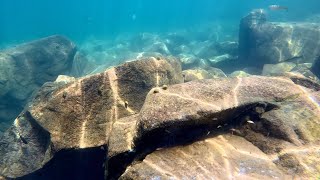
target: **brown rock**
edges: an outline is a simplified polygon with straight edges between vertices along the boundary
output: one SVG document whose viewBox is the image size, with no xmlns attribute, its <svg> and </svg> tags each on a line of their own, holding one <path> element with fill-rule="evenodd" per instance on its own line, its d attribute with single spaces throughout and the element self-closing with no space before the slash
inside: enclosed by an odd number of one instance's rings
<svg viewBox="0 0 320 180">
<path fill-rule="evenodd" d="M 32 144 L 39 144 L 39 148 L 31 146 L 31 143 L 28 143 L 29 152 L 21 152 L 16 150 L 8 151 L 9 149 L 0 145 L 0 154 L 4 155 L 5 164 L 0 164 L 0 173 L 10 177 L 16 177 L 24 175 L 34 171 L 42 167 L 47 161 L 53 157 L 54 153 L 61 150 L 97 147 L 108 144 L 110 136 L 113 132 L 113 126 L 117 131 L 117 120 L 127 116 L 137 114 L 143 105 L 145 97 L 152 87 L 161 86 L 165 84 L 172 84 L 182 82 L 181 67 L 172 59 L 167 61 L 163 59 L 157 61 L 154 57 L 137 61 L 129 62 L 115 68 L 112 68 L 102 73 L 91 76 L 78 79 L 68 82 L 59 81 L 45 84 L 37 94 L 31 105 L 16 119 L 15 124 L 16 128 L 11 129 L 5 136 L 4 141 L 11 138 L 19 137 L 19 129 L 23 129 L 32 134 L 24 134 L 23 139 L 34 141 Z M 38 157 L 32 161 L 34 166 L 20 167 L 15 166 L 30 162 L 28 154 L 38 154 Z M 47 142 L 43 144 L 39 140 L 39 135 L 32 131 L 44 131 L 50 135 L 43 139 Z M 20 139 L 11 142 L 10 147 L 15 148 L 19 147 Z M 37 128 L 34 130 L 23 125 L 30 123 L 35 124 Z M 21 158 L 26 156 L 27 161 L 23 158 Z"/>
</svg>

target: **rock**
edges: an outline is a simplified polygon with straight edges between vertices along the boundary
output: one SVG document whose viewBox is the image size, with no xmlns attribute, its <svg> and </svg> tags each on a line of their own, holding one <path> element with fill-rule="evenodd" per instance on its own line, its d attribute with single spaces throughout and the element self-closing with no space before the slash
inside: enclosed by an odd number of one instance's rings
<svg viewBox="0 0 320 180">
<path fill-rule="evenodd" d="M 5 113 L 5 117 L 0 115 L 0 121 L 11 123 L 14 119 L 22 110 L 31 94 L 36 90 L 44 83 L 49 81 L 53 81 L 61 74 L 68 74 L 70 73 L 76 49 L 75 45 L 65 37 L 56 35 L 45 38 L 21 45 L 11 49 L 4 50 L 0 52 L 0 107 L 3 106 L 7 108 L 1 108 L 0 114 Z"/>
<path fill-rule="evenodd" d="M 90 64 L 89 61 L 84 53 L 78 52 L 75 55 L 73 63 L 72 68 L 70 75 L 71 75 L 75 77 L 80 77 L 89 74 L 94 68 L 91 62 Z"/>
<path fill-rule="evenodd" d="M 201 66 L 201 61 L 205 61 L 202 59 L 200 59 L 195 56 L 191 54 L 181 54 L 178 56 L 180 60 L 182 65 L 182 69 L 188 69 L 195 68 Z"/>
<path fill-rule="evenodd" d="M 206 68 L 206 70 L 201 68 L 197 68 L 193 69 L 185 70 L 182 72 L 184 76 L 184 82 L 187 82 L 195 80 L 206 79 L 210 79 L 217 78 L 226 77 L 226 76 L 222 70 L 215 68 Z"/>
<path fill-rule="evenodd" d="M 59 75 L 55 81 L 55 82 L 60 83 L 62 83 L 67 84 L 75 81 L 76 79 L 73 77 L 68 76 L 64 75 Z"/>
<path fill-rule="evenodd" d="M 130 49 L 134 51 L 139 52 L 144 51 L 143 48 L 153 46 L 151 45 L 157 42 L 162 42 L 161 38 L 158 35 L 149 33 L 141 33 L 136 36 L 132 37 L 130 41 L 131 41 L 130 45 Z"/>
<path fill-rule="evenodd" d="M 230 77 L 246 77 L 250 76 L 250 74 L 245 72 L 246 71 L 235 71 L 228 76 Z"/>
<path fill-rule="evenodd" d="M 319 105 L 310 100 L 311 95 L 315 101 L 320 100 L 319 92 L 310 94 L 288 79 L 277 77 L 272 78 L 251 76 L 246 78 L 220 79 L 196 81 L 171 86 L 165 91 L 161 91 L 157 94 L 149 93 L 136 121 L 138 126 L 136 147 L 148 147 L 157 144 L 154 151 L 141 161 L 134 162 L 132 166 L 128 167 L 120 179 L 187 178 L 225 177 L 227 173 L 229 178 L 276 178 L 285 179 L 293 177 L 308 178 L 316 177 L 320 170 L 314 163 L 319 161 L 318 152 L 320 136 L 320 130 L 317 125 L 320 121 L 318 114 L 319 110 Z M 286 157 L 287 153 L 295 160 L 292 164 Z M 195 143 L 188 145 L 189 140 L 198 137 Z M 312 157 L 306 158 L 310 152 Z"/>
<path fill-rule="evenodd" d="M 320 82 L 318 77 L 313 73 L 311 68 L 312 66 L 312 64 L 310 63 L 302 63 L 304 64 L 299 64 L 294 68 L 291 70 L 291 72 L 296 73 L 303 75 L 303 76 L 318 82 Z"/>
<path fill-rule="evenodd" d="M 311 69 L 312 72 L 319 78 L 320 78 L 320 55 L 313 63 Z"/>
<path fill-rule="evenodd" d="M 113 131 L 113 124 L 119 119 L 138 113 L 142 106 L 145 98 L 150 89 L 157 86 L 168 85 L 182 82 L 181 66 L 177 60 L 172 58 L 162 59 L 149 58 L 126 63 L 120 66 L 112 68 L 105 72 L 98 74 L 74 80 L 73 78 L 63 76 L 59 76 L 58 80 L 52 83 L 46 83 L 35 96 L 30 106 L 16 118 L 14 125 L 6 133 L 0 141 L 0 156 L 5 158 L 0 163 L 0 173 L 11 178 L 19 177 L 33 172 L 43 167 L 54 155 L 59 156 L 58 152 L 74 149 L 94 148 L 100 146 L 107 145 L 110 135 Z M 26 150 L 20 150 L 21 144 Z M 29 165 L 31 161 L 33 164 Z"/>
<path fill-rule="evenodd" d="M 319 31 L 320 24 L 312 23 L 293 23 L 285 22 L 287 23 L 266 22 L 266 16 L 263 10 L 258 10 L 251 13 L 241 20 L 239 38 L 239 58 L 242 63 L 252 66 L 260 67 L 265 64 L 275 64 L 287 61 L 299 61 L 299 63 L 307 62 L 310 63 L 314 62 L 317 58 L 320 50 L 320 29 Z"/>
<path fill-rule="evenodd" d="M 193 69 L 185 70 L 182 72 L 184 77 L 184 82 L 187 82 L 195 80 L 204 79 L 209 79 L 213 78 L 213 76 L 205 70 L 200 68 L 196 68 L 198 69 Z"/>
<path fill-rule="evenodd" d="M 26 179 L 45 178 L 60 179 L 66 177 L 73 179 L 86 179 L 92 177 L 96 179 L 121 179 L 184 178 L 193 178 L 205 179 L 211 175 L 211 177 L 223 178 L 227 174 L 229 178 L 243 178 L 250 179 L 273 178 L 287 179 L 294 177 L 302 179 L 315 179 L 320 172 L 316 162 L 319 161 L 320 124 L 319 110 L 320 93 L 314 89 L 316 86 L 305 81 L 292 81 L 293 77 L 267 77 L 257 76 L 200 80 L 182 83 L 181 68 L 178 60 L 171 58 L 149 58 L 130 62 L 95 75 L 77 79 L 66 84 L 62 82 L 46 83 L 38 93 L 30 106 L 17 117 L 14 124 L 0 140 L 0 157 L 4 157 L 0 164 L 0 175 L 12 178 L 21 177 Z"/>
<path fill-rule="evenodd" d="M 164 55 L 171 55 L 171 54 L 165 43 L 161 42 L 157 41 L 159 42 L 155 42 L 151 44 L 149 44 L 149 46 L 144 47 L 142 50 L 146 52 L 156 52 L 160 53 Z"/>
<path fill-rule="evenodd" d="M 205 59 L 213 58 L 213 57 L 222 55 L 227 54 L 228 54 L 231 56 L 237 56 L 238 53 L 237 52 L 238 44 L 235 42 L 228 42 L 230 41 L 220 43 L 216 42 L 213 43 L 208 41 L 204 41 L 206 42 L 193 43 L 194 48 L 193 49 L 193 53 L 198 57 Z"/>
<path fill-rule="evenodd" d="M 228 54 L 222 54 L 224 55 L 215 56 L 211 58 L 209 58 L 209 63 L 210 61 L 211 66 L 217 67 L 224 66 L 222 65 L 227 66 L 224 64 L 231 64 L 233 60 L 234 62 L 237 58 L 232 56 Z"/>
<path fill-rule="evenodd" d="M 289 72 L 294 69 L 295 66 L 296 68 L 296 64 L 287 62 L 283 62 L 285 63 L 273 64 L 265 64 L 263 67 L 262 75 L 267 76 L 278 76 L 283 74 L 287 72 Z"/>
<path fill-rule="evenodd" d="M 290 78 L 294 83 L 302 86 L 307 88 L 312 91 L 320 91 L 320 87 L 319 80 L 315 80 L 311 78 L 307 77 L 304 75 L 298 72 L 287 72 L 289 73 L 284 73 L 283 76 Z"/>
<path fill-rule="evenodd" d="M 227 134 L 229 135 L 221 135 L 214 137 L 209 137 L 206 139 L 184 146 L 179 146 L 167 149 L 160 149 L 148 155 L 142 162 L 129 167 L 121 177 L 120 179 L 214 179 L 264 179 L 275 179 L 277 178 L 282 179 L 291 177 L 282 173 L 266 154 L 249 142 L 243 138 L 238 136 L 234 136 Z"/>
</svg>

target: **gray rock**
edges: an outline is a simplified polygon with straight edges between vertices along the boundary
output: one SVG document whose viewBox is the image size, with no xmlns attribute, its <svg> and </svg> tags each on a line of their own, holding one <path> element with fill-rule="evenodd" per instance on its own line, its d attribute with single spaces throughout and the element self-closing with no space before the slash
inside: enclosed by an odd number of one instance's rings
<svg viewBox="0 0 320 180">
<path fill-rule="evenodd" d="M 14 48 L 4 50 L 0 52 L 0 107 L 4 106 L 5 108 L 1 108 L 0 116 L 0 121 L 13 121 L 16 116 L 20 113 L 28 99 L 36 89 L 37 90 L 44 83 L 50 81 L 54 81 L 59 74 L 70 74 L 74 56 L 76 52 L 76 47 L 71 41 L 64 37 L 56 35 L 45 38 L 28 43 L 20 45 Z M 3 117 L 1 114 L 6 114 Z"/>
<path fill-rule="evenodd" d="M 320 77 L 320 54 L 315 61 L 314 61 L 312 65 L 311 70 L 319 79 Z"/>
<path fill-rule="evenodd" d="M 204 69 L 200 68 L 197 68 L 185 70 L 182 73 L 184 77 L 184 82 L 187 82 L 195 80 L 207 79 L 222 78 L 227 77 L 223 71 L 217 68 L 216 68 L 209 67 Z"/>
<path fill-rule="evenodd" d="M 314 62 L 319 55 L 320 49 L 320 24 L 312 23 L 290 23 L 266 22 L 266 16 L 263 10 L 258 10 L 251 13 L 241 20 L 239 38 L 239 56 L 241 63 L 243 63 L 252 66 L 260 67 L 265 64 L 274 64 L 287 61 L 299 61 L 299 63 L 307 62 L 310 63 Z"/>
<path fill-rule="evenodd" d="M 262 75 L 267 76 L 278 76 L 283 74 L 292 70 L 296 67 L 296 65 L 295 63 L 285 62 L 284 63 L 274 64 L 265 64 L 263 68 Z"/>
<path fill-rule="evenodd" d="M 246 77 L 250 76 L 250 74 L 244 71 L 236 71 L 232 72 L 229 76 L 230 77 Z"/>
</svg>

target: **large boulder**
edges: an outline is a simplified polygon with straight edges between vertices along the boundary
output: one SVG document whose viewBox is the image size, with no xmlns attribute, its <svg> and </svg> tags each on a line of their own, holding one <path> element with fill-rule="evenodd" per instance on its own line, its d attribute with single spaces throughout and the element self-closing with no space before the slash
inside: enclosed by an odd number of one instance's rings
<svg viewBox="0 0 320 180">
<path fill-rule="evenodd" d="M 45 38 L 28 43 L 6 50 L 0 51 L 0 121 L 5 122 L 10 121 L 10 124 L 23 108 L 32 93 L 46 82 L 55 80 L 59 74 L 68 74 L 71 70 L 74 56 L 76 52 L 75 44 L 63 36 L 52 36 Z"/>
<path fill-rule="evenodd" d="M 319 125 L 320 121 L 319 112 L 319 93 L 293 83 L 290 79 L 277 77 L 271 78 L 253 76 L 244 78 L 222 79 L 196 81 L 170 86 L 165 90 L 161 90 L 157 93 L 151 91 L 148 95 L 138 117 L 135 117 L 137 122 L 136 141 L 137 149 L 144 147 L 153 147 L 154 151 L 143 159 L 135 162 L 124 172 L 120 179 L 146 179 L 163 178 L 190 179 L 194 178 L 205 179 L 210 177 L 221 178 L 251 178 L 255 179 L 268 178 L 275 178 L 286 179 L 294 177 L 302 178 L 315 178 L 320 174 L 320 170 L 316 163 L 320 160 L 319 155 L 320 130 Z M 132 145 L 127 141 L 127 151 L 131 151 Z M 190 139 L 199 141 L 189 145 Z"/>
<path fill-rule="evenodd" d="M 0 164 L 0 174 L 13 178 L 22 176 L 33 172 L 41 168 L 58 152 L 74 149 L 94 148 L 107 145 L 109 140 L 110 135 L 113 131 L 113 125 L 118 119 L 138 113 L 144 103 L 144 99 L 151 88 L 158 86 L 173 84 L 182 82 L 181 67 L 178 61 L 174 59 L 163 60 L 165 59 L 148 58 L 138 61 L 128 62 L 122 65 L 108 70 L 102 73 L 78 79 L 63 77 L 59 76 L 56 82 L 50 83 L 46 83 L 35 96 L 34 100 L 30 106 L 16 118 L 13 126 L 4 135 L 0 140 L 0 157 L 2 157 Z"/>
<path fill-rule="evenodd" d="M 320 49 L 320 24 L 312 23 L 291 23 L 267 22 L 265 12 L 262 10 L 255 10 L 241 20 L 239 36 L 239 57 L 241 62 L 253 66 L 257 66 L 259 67 L 265 64 L 275 64 L 286 61 L 301 62 L 307 62 L 311 63 L 315 61 L 319 55 Z"/>
<path fill-rule="evenodd" d="M 60 76 L 56 82 L 45 84 L 28 108 L 17 117 L 14 124 L 0 140 L 0 157 L 4 157 L 0 164 L 0 176 L 13 178 L 22 176 L 27 179 L 59 179 L 63 178 L 78 179 L 116 179 L 120 177 L 124 179 L 185 178 L 197 178 L 202 179 L 208 177 L 223 178 L 226 174 L 230 178 L 302 178 L 315 178 L 320 174 L 320 170 L 316 162 L 319 162 L 320 133 L 319 100 L 319 84 L 297 76 L 279 77 L 269 77 L 253 76 L 241 78 L 224 78 L 194 81 L 182 84 L 181 66 L 177 60 L 149 58 L 138 61 L 128 62 L 120 66 L 112 68 L 102 73 L 78 79 Z"/>
</svg>

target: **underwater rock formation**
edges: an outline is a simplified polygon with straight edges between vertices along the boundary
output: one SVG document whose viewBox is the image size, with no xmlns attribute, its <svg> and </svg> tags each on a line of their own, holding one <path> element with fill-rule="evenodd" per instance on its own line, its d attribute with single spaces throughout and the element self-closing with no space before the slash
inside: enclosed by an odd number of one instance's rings
<svg viewBox="0 0 320 180">
<path fill-rule="evenodd" d="M 227 77 L 223 71 L 217 68 L 214 68 L 210 67 L 205 69 L 199 68 L 197 68 L 185 70 L 183 72 L 184 82 L 187 82 L 195 80 L 207 79 L 220 78 Z"/>
<path fill-rule="evenodd" d="M 262 75 L 265 76 L 278 76 L 283 74 L 287 72 L 289 72 L 294 69 L 297 65 L 295 63 L 287 62 L 282 62 L 284 63 L 272 64 L 265 64 L 263 67 Z"/>
<path fill-rule="evenodd" d="M 320 78 L 320 55 L 319 55 L 312 65 L 311 71 L 319 78 Z"/>
<path fill-rule="evenodd" d="M 174 59 L 149 58 L 130 62 L 98 74 L 78 79 L 60 76 L 56 82 L 45 84 L 37 94 L 31 105 L 17 117 L 13 125 L 0 140 L 0 175 L 11 178 L 20 177 L 34 179 L 49 178 L 89 179 L 115 179 L 119 177 L 123 179 L 184 178 L 226 177 L 233 178 L 285 178 L 290 177 L 313 178 L 320 174 L 320 170 L 316 162 L 319 162 L 320 132 L 319 84 L 295 76 L 281 77 L 269 77 L 253 76 L 241 78 L 224 78 L 194 81 L 182 83 L 181 65 Z"/>
<path fill-rule="evenodd" d="M 245 78 L 221 79 L 196 81 L 172 86 L 155 94 L 151 91 L 147 96 L 145 104 L 136 119 L 138 128 L 136 141 L 145 144 L 158 144 L 154 150 L 141 161 L 137 161 L 124 172 L 120 179 L 142 179 L 163 178 L 190 179 L 194 178 L 205 179 L 212 177 L 220 179 L 229 178 L 270 178 L 315 177 L 319 176 L 320 169 L 315 163 L 319 161 L 320 119 L 319 115 L 320 111 L 319 104 L 314 102 L 319 100 L 319 92 L 307 92 L 301 87 L 293 83 L 290 79 L 282 78 L 272 78 L 252 76 Z M 198 141 L 189 145 L 190 139 Z"/>
<path fill-rule="evenodd" d="M 112 68 L 105 72 L 91 76 L 78 79 L 63 77 L 60 76 L 56 82 L 44 84 L 37 94 L 29 107 L 17 117 L 12 128 L 9 129 L 0 140 L 0 157 L 2 157 L 0 164 L 0 174 L 13 178 L 25 175 L 33 172 L 41 168 L 58 152 L 73 149 L 80 149 L 96 147 L 107 145 L 113 129 L 113 125 L 118 119 L 138 113 L 144 103 L 144 99 L 151 88 L 158 86 L 180 83 L 182 82 L 181 67 L 178 61 L 174 59 L 161 59 L 151 58 L 132 62 L 128 62 L 118 67 Z"/>
<path fill-rule="evenodd" d="M 0 52 L 0 121 L 11 123 L 14 119 L 21 111 L 27 102 L 28 99 L 35 90 L 42 86 L 42 84 L 48 81 L 53 81 L 60 74 L 68 74 L 71 70 L 74 56 L 76 52 L 75 44 L 63 36 L 52 36 L 14 47 L 10 49 L 4 50 Z"/>
<path fill-rule="evenodd" d="M 293 23 L 287 22 L 283 23 L 275 22 L 267 22 L 265 12 L 262 10 L 255 10 L 241 20 L 239 36 L 239 58 L 242 63 L 252 66 L 260 67 L 266 64 L 274 64 L 289 61 L 299 63 L 305 62 L 312 63 L 316 60 L 319 55 L 320 49 L 320 24 L 314 23 Z"/>
</svg>

